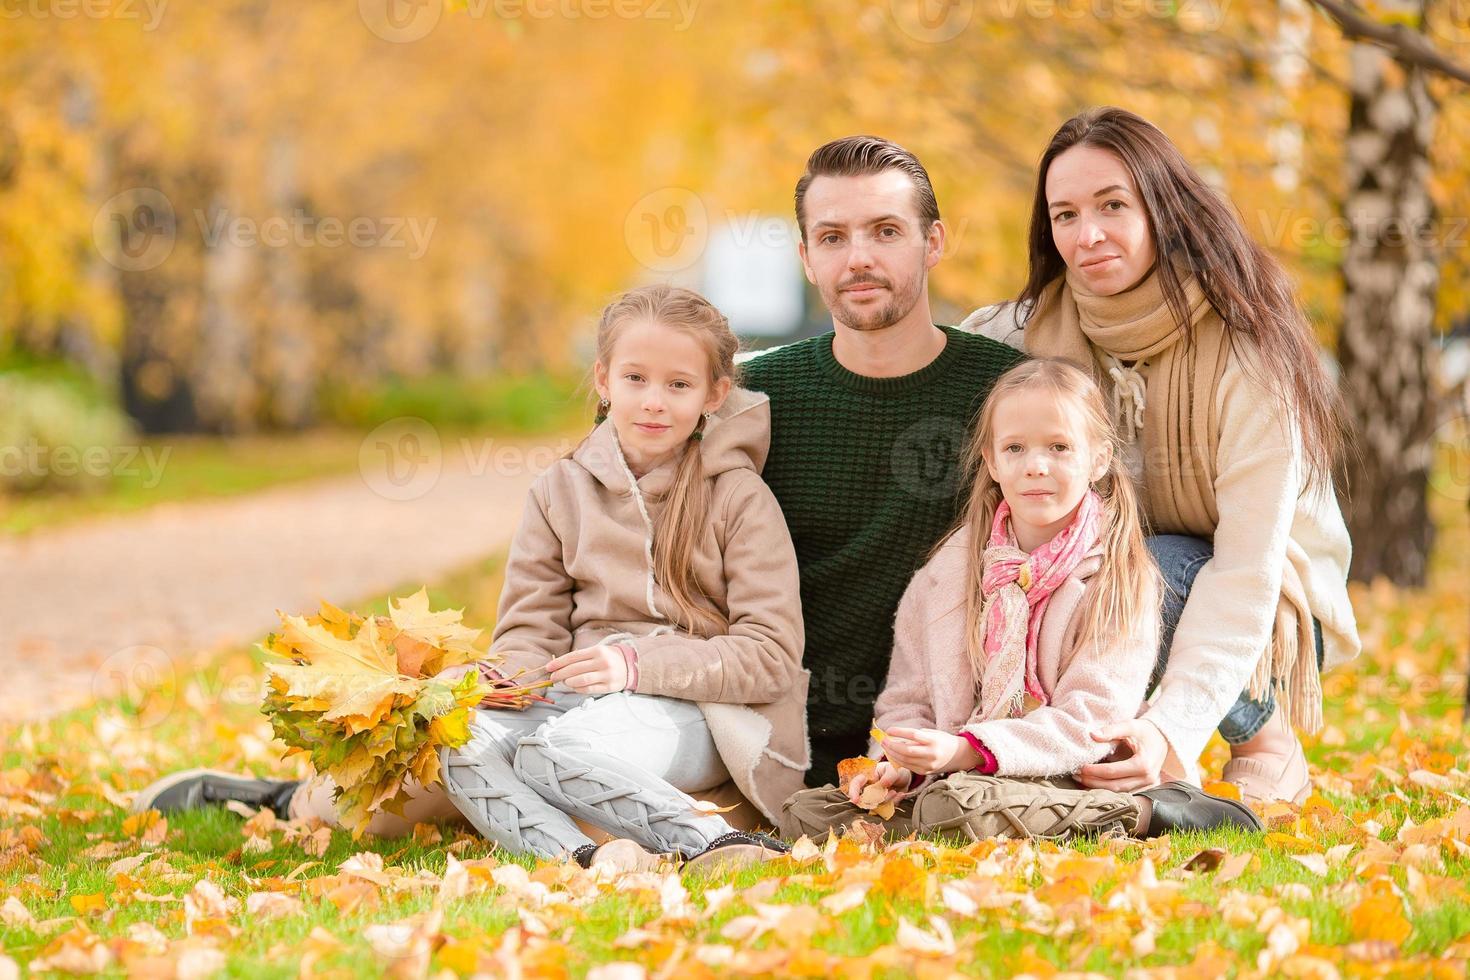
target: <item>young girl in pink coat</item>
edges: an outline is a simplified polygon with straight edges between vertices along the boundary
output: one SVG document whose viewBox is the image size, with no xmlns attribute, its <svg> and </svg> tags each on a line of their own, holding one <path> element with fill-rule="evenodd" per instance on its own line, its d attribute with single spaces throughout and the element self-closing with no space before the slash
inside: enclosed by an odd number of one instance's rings
<svg viewBox="0 0 1470 980">
<path fill-rule="evenodd" d="M 1083 765 L 1099 761 L 1115 747 L 1091 734 L 1139 715 L 1159 641 L 1160 577 L 1143 540 L 1137 501 L 1096 383 L 1066 360 L 1041 359 L 1024 362 L 999 379 L 980 415 L 969 451 L 972 496 L 959 524 L 915 576 L 899 605 L 889 677 L 875 705 L 874 770 L 854 776 L 845 791 L 832 786 L 798 792 L 785 803 L 784 831 L 820 837 L 857 816 L 877 820 L 858 801 L 896 795 L 897 811 L 885 821 L 890 832 L 959 831 L 972 836 L 1058 836 L 1117 828 L 1138 835 L 1230 824 L 1258 830 L 1255 816 L 1237 801 L 1219 800 L 1180 780 L 1131 795 L 1082 788 L 1069 776 Z"/>
</svg>

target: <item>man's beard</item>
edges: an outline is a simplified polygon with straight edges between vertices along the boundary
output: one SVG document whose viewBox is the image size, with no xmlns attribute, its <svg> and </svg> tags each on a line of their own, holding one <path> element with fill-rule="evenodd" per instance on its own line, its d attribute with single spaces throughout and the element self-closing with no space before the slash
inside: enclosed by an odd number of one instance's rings
<svg viewBox="0 0 1470 980">
<path fill-rule="evenodd" d="M 846 298 L 847 294 L 838 289 L 823 297 L 829 309 L 839 321 L 851 329 L 863 332 L 871 332 L 885 329 L 900 321 L 915 307 L 923 288 L 923 275 L 918 275 L 901 282 L 866 280 L 887 288 L 888 292 L 887 302 L 877 305 L 866 305 L 860 308 L 850 305 Z"/>
</svg>

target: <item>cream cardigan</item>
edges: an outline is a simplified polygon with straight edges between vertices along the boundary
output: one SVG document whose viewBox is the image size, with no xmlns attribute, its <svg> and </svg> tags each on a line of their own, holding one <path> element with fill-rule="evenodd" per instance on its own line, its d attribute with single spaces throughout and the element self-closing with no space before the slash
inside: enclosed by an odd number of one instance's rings
<svg viewBox="0 0 1470 980">
<path fill-rule="evenodd" d="M 1170 768 L 1181 768 L 1197 781 L 1197 761 L 1211 734 L 1245 687 L 1271 634 L 1285 561 L 1295 565 L 1305 587 L 1309 608 L 1322 625 L 1325 671 L 1355 658 L 1362 649 L 1346 586 L 1352 544 L 1331 484 L 1306 493 L 1297 437 L 1269 397 L 1232 352 L 1217 393 L 1220 430 L 1215 487 L 1220 517 L 1214 536 L 1214 556 L 1200 568 L 1174 636 L 1167 671 L 1143 716 L 1161 729 L 1171 748 Z M 981 333 L 1023 350 L 1024 334 L 1014 303 L 975 310 L 959 328 Z"/>
</svg>

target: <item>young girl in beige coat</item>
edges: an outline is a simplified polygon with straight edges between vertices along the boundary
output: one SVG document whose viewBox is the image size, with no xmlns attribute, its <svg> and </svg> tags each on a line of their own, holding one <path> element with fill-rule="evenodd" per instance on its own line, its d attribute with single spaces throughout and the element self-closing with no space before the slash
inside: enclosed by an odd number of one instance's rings
<svg viewBox="0 0 1470 980">
<path fill-rule="evenodd" d="M 700 810 L 691 795 L 731 782 L 772 823 L 782 800 L 801 784 L 808 764 L 805 714 L 807 675 L 800 663 L 803 641 L 796 557 L 780 507 L 758 474 L 770 443 L 768 398 L 733 386 L 737 341 L 720 312 L 696 293 L 665 285 L 633 290 L 606 307 L 598 330 L 595 381 L 600 400 L 597 426 L 576 450 L 536 480 L 511 550 L 491 650 L 505 657 L 501 672 L 556 681 L 544 703 L 525 713 L 480 710 L 470 744 L 448 756 L 445 776 L 450 796 L 473 825 L 511 850 L 637 865 L 650 862 L 627 848 L 630 840 L 650 852 L 722 861 L 784 849 L 772 838 L 735 831 L 722 815 Z M 572 816 L 626 841 L 596 850 Z"/>
<path fill-rule="evenodd" d="M 604 309 L 598 331 L 595 377 L 600 403 L 596 426 L 582 444 L 535 480 L 510 550 L 490 652 L 503 656 L 499 673 L 556 682 L 528 710 L 479 709 L 472 720 L 470 743 L 442 755 L 444 787 L 419 791 L 402 818 L 380 813 L 368 832 L 394 834 L 458 809 L 479 831 L 512 852 L 625 868 L 652 867 L 663 853 L 692 859 L 695 867 L 761 858 L 786 847 L 767 835 L 737 832 L 724 816 L 696 805 L 695 793 L 743 799 L 732 820 L 775 823 L 782 800 L 801 786 L 809 762 L 805 712 L 808 674 L 800 664 L 803 640 L 796 555 L 778 503 L 759 475 L 769 446 L 769 399 L 734 386 L 736 338 L 715 306 L 689 290 L 654 285 L 630 291 Z M 196 771 L 175 775 L 140 793 L 138 805 L 170 810 L 232 799 L 272 806 L 282 817 L 334 817 L 331 780 L 323 776 L 300 785 Z M 615 838 L 597 848 L 573 817 Z"/>
</svg>

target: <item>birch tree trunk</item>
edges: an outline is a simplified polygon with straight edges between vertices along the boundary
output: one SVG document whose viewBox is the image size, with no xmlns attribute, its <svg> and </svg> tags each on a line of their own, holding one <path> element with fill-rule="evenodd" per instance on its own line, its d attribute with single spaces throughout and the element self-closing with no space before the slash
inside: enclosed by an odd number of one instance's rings
<svg viewBox="0 0 1470 980">
<path fill-rule="evenodd" d="M 1338 352 L 1350 439 L 1347 514 L 1353 543 L 1352 577 L 1364 581 L 1381 575 L 1401 585 L 1423 585 L 1434 530 L 1426 507 L 1435 413 L 1433 329 L 1439 280 L 1436 213 L 1430 194 L 1430 145 L 1437 112 L 1422 68 L 1397 61 L 1380 47 L 1360 42 L 1352 48 L 1346 190 L 1343 211 L 1352 233 L 1343 261 L 1343 319 Z M 1425 0 L 1385 0 L 1384 6 L 1409 17 L 1423 30 Z"/>
</svg>

